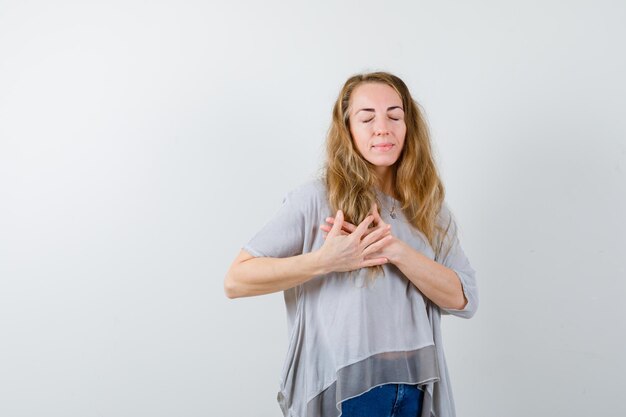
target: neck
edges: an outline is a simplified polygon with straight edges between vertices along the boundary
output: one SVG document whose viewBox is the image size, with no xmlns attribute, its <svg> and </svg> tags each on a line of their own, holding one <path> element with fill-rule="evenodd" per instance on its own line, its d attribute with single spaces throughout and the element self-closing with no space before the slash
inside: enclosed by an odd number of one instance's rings
<svg viewBox="0 0 626 417">
<path fill-rule="evenodd" d="M 394 181 L 394 176 L 392 170 L 387 167 L 377 167 L 377 177 L 378 187 L 382 192 L 395 198 L 394 187 L 393 185 Z"/>
</svg>

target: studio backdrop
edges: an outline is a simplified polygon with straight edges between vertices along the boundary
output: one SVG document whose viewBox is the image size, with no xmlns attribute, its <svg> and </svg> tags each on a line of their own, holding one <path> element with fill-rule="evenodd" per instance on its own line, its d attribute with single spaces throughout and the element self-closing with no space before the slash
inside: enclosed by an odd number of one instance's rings
<svg viewBox="0 0 626 417">
<path fill-rule="evenodd" d="M 426 113 L 448 204 L 460 225 L 460 241 L 477 274 L 481 307 L 472 319 L 443 317 L 444 344 L 458 417 L 623 416 L 624 334 L 626 234 L 626 57 L 624 51 L 626 5 L 619 1 L 263 1 L 162 1 L 50 2 L 0 0 L 0 415 L 10 417 L 281 416 L 275 394 L 288 340 L 282 293 L 228 300 L 223 290 L 224 275 L 241 248 L 278 210 L 287 192 L 319 174 L 333 103 L 345 79 L 358 72 L 380 70 L 392 72 L 405 81 Z"/>
</svg>

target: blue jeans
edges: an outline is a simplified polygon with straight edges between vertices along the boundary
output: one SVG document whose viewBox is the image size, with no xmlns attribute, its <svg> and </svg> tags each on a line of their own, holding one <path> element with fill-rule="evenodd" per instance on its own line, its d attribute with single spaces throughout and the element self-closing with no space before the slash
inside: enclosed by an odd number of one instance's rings
<svg viewBox="0 0 626 417">
<path fill-rule="evenodd" d="M 385 384 L 371 389 L 365 393 L 342 402 L 341 406 L 342 412 L 341 417 L 418 417 L 421 413 L 423 397 L 423 391 L 419 389 L 416 385 L 404 384 Z"/>
</svg>

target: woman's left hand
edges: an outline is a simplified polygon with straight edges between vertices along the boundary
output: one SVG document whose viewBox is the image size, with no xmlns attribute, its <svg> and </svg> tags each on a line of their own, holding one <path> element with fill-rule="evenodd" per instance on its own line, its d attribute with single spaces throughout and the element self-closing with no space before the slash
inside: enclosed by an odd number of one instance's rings
<svg viewBox="0 0 626 417">
<path fill-rule="evenodd" d="M 380 228 L 387 228 L 387 235 L 367 247 L 364 252 L 365 259 L 384 257 L 388 259 L 390 263 L 395 263 L 401 256 L 406 244 L 391 233 L 391 225 L 384 222 L 378 212 L 376 203 L 373 203 L 370 213 L 374 216 L 374 227 L 369 229 L 363 236 L 364 237 L 368 234 Z M 327 234 L 331 229 L 334 222 L 334 217 L 327 217 L 325 221 L 331 225 L 321 225 L 320 229 L 324 231 L 324 238 L 326 238 Z M 344 220 L 342 232 L 345 234 L 351 233 L 357 228 L 353 224 Z"/>
</svg>

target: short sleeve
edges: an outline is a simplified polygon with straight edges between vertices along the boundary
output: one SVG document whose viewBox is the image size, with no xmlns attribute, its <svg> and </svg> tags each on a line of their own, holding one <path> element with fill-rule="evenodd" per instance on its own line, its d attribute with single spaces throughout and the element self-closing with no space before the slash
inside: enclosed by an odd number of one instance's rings
<svg viewBox="0 0 626 417">
<path fill-rule="evenodd" d="M 307 195 L 298 189 L 289 192 L 283 199 L 282 205 L 275 214 L 242 248 L 255 257 L 266 257 L 283 258 L 302 254 L 305 236 Z"/>
<path fill-rule="evenodd" d="M 460 244 L 457 225 L 450 211 L 444 203 L 441 217 L 444 222 L 444 226 L 449 225 L 449 227 L 443 247 L 442 259 L 437 261 L 451 269 L 456 273 L 460 280 L 467 303 L 463 309 L 451 309 L 441 308 L 442 314 L 450 314 L 464 318 L 471 318 L 477 310 L 479 302 L 476 278 L 476 272 L 472 267 Z"/>
</svg>

